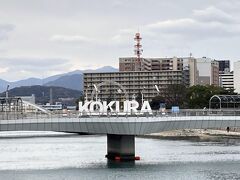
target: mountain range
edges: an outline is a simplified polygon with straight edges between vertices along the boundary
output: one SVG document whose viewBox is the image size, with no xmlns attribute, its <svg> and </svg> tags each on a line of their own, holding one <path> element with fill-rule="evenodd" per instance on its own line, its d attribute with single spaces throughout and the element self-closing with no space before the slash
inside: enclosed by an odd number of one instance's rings
<svg viewBox="0 0 240 180">
<path fill-rule="evenodd" d="M 82 94 L 81 91 L 69 89 L 68 88 L 60 87 L 48 86 L 50 87 L 38 85 L 34 85 L 32 86 L 26 86 L 16 87 L 12 89 L 9 90 L 9 97 L 13 97 L 30 96 L 33 94 L 35 95 L 35 102 L 38 104 L 45 104 L 49 102 L 50 100 L 50 88 L 52 92 L 52 99 L 53 103 L 57 102 L 61 102 L 65 104 L 71 105 L 75 105 L 75 100 L 79 98 L 81 95 Z M 0 97 L 4 97 L 5 95 L 5 93 L 0 93 Z"/>
<path fill-rule="evenodd" d="M 83 70 L 77 70 L 70 72 L 56 75 L 48 77 L 43 79 L 37 78 L 30 78 L 17 81 L 13 82 L 5 81 L 7 80 L 0 79 L 0 92 L 2 92 L 6 91 L 7 85 L 9 85 L 9 88 L 12 89 L 16 87 L 27 86 L 39 85 L 48 86 L 53 86 L 62 87 L 75 90 L 82 91 L 83 89 L 83 73 L 98 72 L 116 72 L 119 70 L 115 68 L 110 66 L 105 66 L 94 70 L 93 69 Z"/>
</svg>

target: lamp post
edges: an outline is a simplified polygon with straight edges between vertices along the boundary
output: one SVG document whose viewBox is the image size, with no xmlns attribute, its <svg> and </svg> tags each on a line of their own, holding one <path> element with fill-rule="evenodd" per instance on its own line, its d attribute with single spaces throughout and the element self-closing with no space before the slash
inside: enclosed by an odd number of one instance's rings
<svg viewBox="0 0 240 180">
<path fill-rule="evenodd" d="M 135 100 L 136 98 L 135 94 L 132 95 L 132 100 Z"/>
<path fill-rule="evenodd" d="M 144 101 L 144 96 L 143 92 L 145 88 L 144 86 L 142 92 L 141 90 L 142 102 L 142 106 Z"/>
<path fill-rule="evenodd" d="M 8 83 L 6 91 L 6 103 L 5 114 L 6 112 L 8 107 L 6 106 L 9 106 L 9 110 L 10 110 L 10 106 L 8 101 L 9 93 L 8 95 L 9 87 L 10 85 Z"/>
<path fill-rule="evenodd" d="M 99 92 L 97 87 L 94 83 L 93 86 L 94 86 L 96 93 L 96 101 L 98 101 L 98 92 Z"/>
<path fill-rule="evenodd" d="M 9 87 L 10 85 L 8 83 L 6 91 L 6 99 L 8 99 L 8 93 Z"/>
<path fill-rule="evenodd" d="M 89 88 L 89 85 L 87 85 L 87 88 L 85 94 L 85 100 L 87 103 L 88 99 L 88 93 L 87 92 Z"/>
<path fill-rule="evenodd" d="M 118 89 L 117 92 L 120 96 L 120 101 L 121 99 L 122 90 L 120 89 Z"/>
<path fill-rule="evenodd" d="M 160 92 L 160 91 L 157 85 L 154 85 L 156 90 L 157 90 L 159 96 Z"/>
</svg>

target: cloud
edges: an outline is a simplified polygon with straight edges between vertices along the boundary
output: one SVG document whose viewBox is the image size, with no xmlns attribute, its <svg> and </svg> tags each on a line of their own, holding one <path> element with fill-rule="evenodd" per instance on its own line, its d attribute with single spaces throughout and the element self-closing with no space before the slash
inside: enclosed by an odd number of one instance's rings
<svg viewBox="0 0 240 180">
<path fill-rule="evenodd" d="M 8 71 L 9 68 L 8 67 L 2 68 L 0 66 L 0 73 L 4 73 Z"/>
<path fill-rule="evenodd" d="M 11 24 L 0 24 L 0 40 L 6 40 L 8 37 L 8 33 L 14 30 L 15 26 Z"/>
<path fill-rule="evenodd" d="M 207 8 L 202 10 L 194 10 L 193 13 L 194 17 L 198 20 L 204 22 L 217 22 L 233 24 L 237 23 L 237 19 L 229 14 L 213 6 L 211 6 Z"/>
<path fill-rule="evenodd" d="M 0 58 L 0 63 L 1 67 L 8 66 L 11 68 L 16 68 L 14 69 L 21 68 L 35 70 L 38 69 L 45 69 L 54 68 L 58 69 L 58 68 L 66 65 L 69 64 L 69 60 L 65 59 L 57 58 Z M 22 70 L 24 69 L 20 69 Z"/>
<path fill-rule="evenodd" d="M 163 20 L 148 24 L 144 25 L 141 29 L 145 37 L 158 39 L 166 38 L 170 39 L 173 38 L 178 39 L 200 40 L 216 38 L 227 38 L 231 37 L 240 36 L 240 24 L 237 19 L 222 10 L 212 6 L 199 10 L 193 10 L 193 11 L 190 17 Z M 129 29 L 125 30 L 124 29 L 114 36 L 113 35 L 113 40 L 117 43 L 123 43 L 128 40 L 129 42 L 129 35 L 134 36 L 133 30 Z M 128 39 L 125 38 L 128 37 Z"/>
<path fill-rule="evenodd" d="M 59 42 L 65 42 L 70 43 L 68 42 L 73 43 L 71 42 L 76 43 L 88 43 L 94 41 L 93 39 L 83 36 L 77 35 L 53 35 L 50 39 L 50 41 Z"/>
<path fill-rule="evenodd" d="M 43 59 L 45 58 L 0 58 L 0 72 L 2 77 L 7 77 L 6 79 L 11 78 L 9 79 L 15 79 L 20 77 L 21 76 L 25 77 L 26 75 L 30 77 L 40 77 L 43 75 L 48 74 L 50 75 L 64 72 L 71 68 L 71 64 L 69 60 L 58 58 L 54 59 L 49 58 Z M 6 74 L 8 74 L 12 75 L 10 77 Z M 17 76 L 13 78 L 13 74 Z"/>
</svg>

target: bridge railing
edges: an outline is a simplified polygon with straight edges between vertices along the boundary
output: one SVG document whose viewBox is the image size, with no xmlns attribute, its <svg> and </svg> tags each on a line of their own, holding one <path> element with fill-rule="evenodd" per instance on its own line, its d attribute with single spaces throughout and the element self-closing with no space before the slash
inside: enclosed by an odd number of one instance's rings
<svg viewBox="0 0 240 180">
<path fill-rule="evenodd" d="M 238 110 L 229 109 L 223 110 L 212 110 L 194 109 L 183 109 L 178 112 L 172 112 L 171 110 L 161 111 L 158 110 L 150 112 L 143 113 L 139 112 L 135 113 L 131 112 L 111 112 L 105 113 L 99 112 L 95 112 L 79 113 L 79 117 L 91 117 L 95 116 L 104 117 L 111 117 L 113 116 L 120 117 L 124 116 L 129 117 L 149 117 L 154 116 L 152 117 L 159 116 L 168 116 L 172 117 L 181 116 L 240 116 L 240 109 Z"/>
<path fill-rule="evenodd" d="M 0 112 L 0 120 L 7 120 L 28 119 L 37 119 L 68 118 L 83 118 L 100 117 L 98 118 L 105 117 L 111 118 L 114 117 L 116 118 L 121 117 L 169 117 L 190 116 L 240 116 L 240 108 L 239 110 L 229 109 L 216 110 L 214 109 L 210 110 L 206 109 L 183 109 L 178 112 L 171 112 L 171 110 L 161 111 L 155 111 L 143 113 L 137 112 L 138 113 L 128 112 L 109 112 L 105 113 L 99 112 L 95 112 L 81 113 L 77 111 L 64 112 L 60 111 L 55 111 L 49 114 L 38 112 L 25 112 L 21 113 L 17 112 Z"/>
</svg>

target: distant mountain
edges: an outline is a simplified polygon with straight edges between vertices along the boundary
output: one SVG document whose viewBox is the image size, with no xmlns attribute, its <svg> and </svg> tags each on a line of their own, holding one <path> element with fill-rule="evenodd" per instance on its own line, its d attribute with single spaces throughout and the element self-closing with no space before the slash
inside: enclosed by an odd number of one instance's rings
<svg viewBox="0 0 240 180">
<path fill-rule="evenodd" d="M 8 82 L 4 80 L 0 79 L 0 92 L 6 91 L 7 86 L 9 82 Z"/>
<path fill-rule="evenodd" d="M 118 70 L 119 69 L 109 66 L 105 66 L 100 68 L 94 70 L 94 69 L 81 70 L 77 70 L 70 72 L 56 75 L 48 77 L 43 79 L 35 78 L 30 78 L 18 81 L 12 82 L 10 82 L 3 80 L 0 79 L 0 92 L 6 91 L 6 88 L 8 84 L 10 85 L 10 89 L 12 89 L 16 87 L 27 86 L 39 85 L 52 86 L 56 86 L 68 88 L 81 91 L 83 88 L 82 89 L 83 83 L 83 79 L 82 77 L 83 73 L 98 72 L 117 72 Z"/>
<path fill-rule="evenodd" d="M 104 67 L 94 70 L 90 69 L 82 71 L 81 70 L 77 70 L 64 74 L 57 79 L 44 84 L 44 86 L 56 86 L 63 87 L 71 89 L 78 90 L 82 91 L 83 89 L 83 73 L 100 72 L 116 72 L 119 70 L 110 66 L 104 66 Z"/>
<path fill-rule="evenodd" d="M 42 83 L 42 79 L 36 78 L 27 78 L 29 79 L 19 80 L 21 81 L 11 82 L 9 83 L 11 88 L 23 86 L 39 85 L 43 84 Z"/>
<path fill-rule="evenodd" d="M 111 66 L 106 66 L 93 70 L 92 69 L 84 70 L 83 73 L 90 73 L 99 72 L 97 73 L 104 72 L 118 72 L 118 69 Z"/>
<path fill-rule="evenodd" d="M 74 104 L 76 99 L 80 97 L 81 96 L 81 92 L 76 90 L 69 89 L 61 87 L 57 87 L 53 86 L 53 87 L 49 87 L 37 85 L 35 86 L 27 86 L 17 87 L 10 90 L 9 91 L 9 97 L 22 96 L 30 96 L 33 94 L 34 94 L 36 99 L 36 103 L 39 103 L 44 104 L 50 101 L 50 89 L 52 88 L 53 102 L 60 101 L 61 101 L 62 98 L 67 98 L 74 99 L 70 102 Z M 0 96 L 1 97 L 5 96 L 5 93 L 1 93 Z"/>
<path fill-rule="evenodd" d="M 70 75 L 65 75 L 59 78 L 54 81 L 51 81 L 43 85 L 46 86 L 52 86 L 65 87 L 71 89 L 82 91 L 83 87 L 83 75 L 81 74 L 74 74 Z"/>
</svg>

